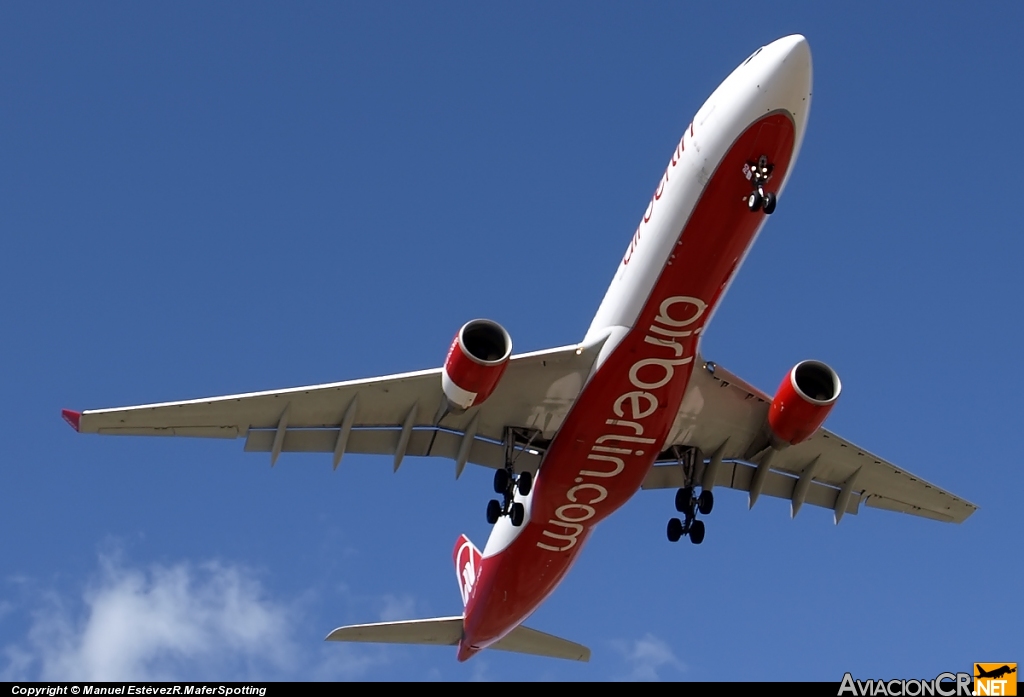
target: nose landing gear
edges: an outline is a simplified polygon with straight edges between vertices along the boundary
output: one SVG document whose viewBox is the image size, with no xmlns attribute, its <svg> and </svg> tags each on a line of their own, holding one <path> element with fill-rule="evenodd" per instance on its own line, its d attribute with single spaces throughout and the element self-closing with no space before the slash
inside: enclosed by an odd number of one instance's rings
<svg viewBox="0 0 1024 697">
<path fill-rule="evenodd" d="M 767 215 L 773 213 L 776 207 L 777 198 L 775 192 L 766 192 L 764 187 L 772 176 L 774 165 L 769 163 L 767 156 L 761 155 L 756 163 L 746 163 L 743 168 L 743 173 L 747 180 L 751 182 L 753 189 L 746 197 L 747 208 L 752 212 L 757 212 L 760 208 Z"/>
</svg>

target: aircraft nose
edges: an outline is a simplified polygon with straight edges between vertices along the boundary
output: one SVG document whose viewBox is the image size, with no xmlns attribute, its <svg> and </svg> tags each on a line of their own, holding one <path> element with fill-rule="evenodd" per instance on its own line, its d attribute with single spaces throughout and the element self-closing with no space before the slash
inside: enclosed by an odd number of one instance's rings
<svg viewBox="0 0 1024 697">
<path fill-rule="evenodd" d="M 789 87 L 800 91 L 806 94 L 810 92 L 810 88 L 812 76 L 812 65 L 809 45 L 805 37 L 797 33 L 777 40 L 765 47 L 762 52 L 762 58 L 775 78 L 781 80 Z"/>
</svg>

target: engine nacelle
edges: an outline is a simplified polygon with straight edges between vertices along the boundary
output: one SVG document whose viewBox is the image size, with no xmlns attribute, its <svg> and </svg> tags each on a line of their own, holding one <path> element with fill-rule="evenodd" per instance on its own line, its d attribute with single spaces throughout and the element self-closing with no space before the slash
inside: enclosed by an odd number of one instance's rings
<svg viewBox="0 0 1024 697">
<path fill-rule="evenodd" d="M 831 367 L 819 361 L 808 360 L 798 363 L 784 378 L 770 405 L 768 416 L 768 422 L 775 446 L 796 445 L 810 436 L 821 426 L 840 395 L 841 385 L 839 377 Z"/>
<path fill-rule="evenodd" d="M 442 373 L 442 389 L 450 405 L 459 409 L 466 409 L 484 402 L 496 388 L 507 366 L 512 350 L 512 343 L 509 333 L 500 325 L 490 320 L 478 319 L 467 323 L 457 333 L 450 347 Z"/>
</svg>

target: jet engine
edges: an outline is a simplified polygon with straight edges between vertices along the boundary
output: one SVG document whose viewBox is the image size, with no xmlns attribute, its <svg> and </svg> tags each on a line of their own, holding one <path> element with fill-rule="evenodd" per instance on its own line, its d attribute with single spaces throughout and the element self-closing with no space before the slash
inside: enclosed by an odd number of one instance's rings
<svg viewBox="0 0 1024 697">
<path fill-rule="evenodd" d="M 490 320 L 476 319 L 465 324 L 456 335 L 449 350 L 442 373 L 442 387 L 445 396 L 451 406 L 463 410 L 482 403 L 491 395 L 506 369 L 512 351 L 512 342 L 509 334 L 502 326 Z"/>
<path fill-rule="evenodd" d="M 819 361 L 807 360 L 797 364 L 782 381 L 771 403 L 768 416 L 768 422 L 774 446 L 779 447 L 800 443 L 814 433 L 824 421 L 840 395 L 841 383 L 837 374 L 831 367 Z"/>
</svg>

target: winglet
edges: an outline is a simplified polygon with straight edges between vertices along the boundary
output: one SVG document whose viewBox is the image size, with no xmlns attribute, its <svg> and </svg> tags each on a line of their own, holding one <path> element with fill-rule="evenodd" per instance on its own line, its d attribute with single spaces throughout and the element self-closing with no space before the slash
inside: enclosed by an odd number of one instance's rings
<svg viewBox="0 0 1024 697">
<path fill-rule="evenodd" d="M 80 426 L 81 412 L 67 409 L 62 409 L 62 415 L 63 419 L 77 432 L 80 432 Z"/>
</svg>

